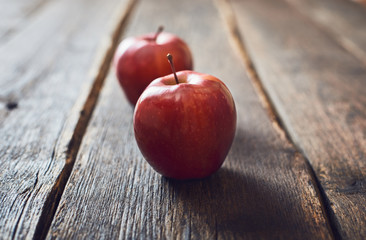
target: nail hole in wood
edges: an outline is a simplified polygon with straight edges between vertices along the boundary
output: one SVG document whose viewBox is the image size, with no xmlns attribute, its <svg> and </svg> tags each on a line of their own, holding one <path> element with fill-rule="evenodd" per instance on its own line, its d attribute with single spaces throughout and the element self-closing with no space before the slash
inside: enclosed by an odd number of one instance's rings
<svg viewBox="0 0 366 240">
<path fill-rule="evenodd" d="M 16 102 L 9 102 L 6 104 L 6 108 L 9 110 L 12 110 L 18 107 L 18 103 Z"/>
</svg>

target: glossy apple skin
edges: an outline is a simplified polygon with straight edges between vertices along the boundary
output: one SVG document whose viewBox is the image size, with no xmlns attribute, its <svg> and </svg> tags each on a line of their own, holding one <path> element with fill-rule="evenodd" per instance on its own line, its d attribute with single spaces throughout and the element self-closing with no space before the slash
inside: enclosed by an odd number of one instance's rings
<svg viewBox="0 0 366 240">
<path fill-rule="evenodd" d="M 123 40 L 118 47 L 114 57 L 114 64 L 116 72 L 116 75 L 123 90 L 129 101 L 133 105 L 135 105 L 139 97 L 144 90 L 154 79 L 167 75 L 171 73 L 171 67 L 166 59 L 167 53 L 173 54 L 176 71 L 193 69 L 193 62 L 191 53 L 186 43 L 178 37 L 169 33 L 163 32 L 158 35 L 157 40 L 154 40 L 155 33 L 149 34 L 139 37 L 133 37 Z"/>
<path fill-rule="evenodd" d="M 147 161 L 157 172 L 166 177 L 177 179 L 197 179 L 206 177 L 217 171 L 223 163 L 230 149 L 236 130 L 236 111 L 234 101 L 230 92 L 223 82 L 213 76 L 189 71 L 182 71 L 177 73 L 180 84 L 176 84 L 173 74 L 154 80 L 145 90 L 137 102 L 134 113 L 134 131 L 136 140 L 140 150 Z"/>
</svg>

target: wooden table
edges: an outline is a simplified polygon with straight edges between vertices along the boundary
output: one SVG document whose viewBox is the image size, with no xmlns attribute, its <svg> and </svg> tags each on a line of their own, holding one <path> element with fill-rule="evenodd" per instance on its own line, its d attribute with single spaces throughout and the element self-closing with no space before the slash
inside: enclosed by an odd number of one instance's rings
<svg viewBox="0 0 366 240">
<path fill-rule="evenodd" d="M 366 239 L 366 9 L 362 5 L 344 0 L 173 0 L 48 0 L 0 0 L 0 239 Z M 111 61 L 118 42 L 123 38 L 155 31 L 159 25 L 185 39 L 193 52 L 196 71 L 212 74 L 223 80 L 232 92 L 236 103 L 238 119 L 236 136 L 227 159 L 219 171 L 206 179 L 194 181 L 173 181 L 160 176 L 144 160 L 135 142 L 132 126 L 133 107 L 128 103 L 119 86 L 111 66 Z"/>
</svg>

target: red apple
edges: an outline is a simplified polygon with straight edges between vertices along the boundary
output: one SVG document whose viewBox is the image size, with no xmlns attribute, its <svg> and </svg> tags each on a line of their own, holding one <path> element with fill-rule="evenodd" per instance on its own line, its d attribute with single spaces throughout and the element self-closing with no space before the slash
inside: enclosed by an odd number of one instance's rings
<svg viewBox="0 0 366 240">
<path fill-rule="evenodd" d="M 138 146 L 148 163 L 159 173 L 169 178 L 180 179 L 195 179 L 207 177 L 219 169 L 226 157 L 231 146 L 236 131 L 236 111 L 234 101 L 230 92 L 223 82 L 211 75 L 188 71 L 181 71 L 176 73 L 154 80 L 145 90 L 140 97 L 135 107 L 133 123 L 135 136 Z"/>
<path fill-rule="evenodd" d="M 167 75 L 171 73 L 170 66 L 165 57 L 170 51 L 178 60 L 175 62 L 177 71 L 182 70 L 192 70 L 193 66 L 192 56 L 188 46 L 184 41 L 175 35 L 166 32 L 162 32 L 162 28 L 159 28 L 158 32 L 136 37 L 127 38 L 120 43 L 114 57 L 114 63 L 116 71 L 116 75 L 130 103 L 134 105 L 141 94 L 151 81 L 159 77 Z"/>
</svg>

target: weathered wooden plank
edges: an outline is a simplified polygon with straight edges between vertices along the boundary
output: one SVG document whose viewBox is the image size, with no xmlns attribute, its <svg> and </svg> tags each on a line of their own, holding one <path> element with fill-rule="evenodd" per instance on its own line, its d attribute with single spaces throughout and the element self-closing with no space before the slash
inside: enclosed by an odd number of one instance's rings
<svg viewBox="0 0 366 240">
<path fill-rule="evenodd" d="M 64 1 L 50 1 L 25 27 L 21 29 L 8 41 L 0 47 L 0 164 L 1 168 L 0 175 L 0 239 L 21 238 L 31 239 L 34 234 L 42 233 L 47 224 L 47 217 L 52 217 L 52 211 L 62 190 L 62 185 L 67 179 L 67 172 L 72 164 L 72 155 L 81 133 L 73 130 L 84 122 L 77 121 L 90 111 L 90 104 L 83 106 L 98 74 L 99 68 L 105 59 L 105 51 L 111 47 L 111 36 L 115 27 L 114 13 L 120 16 L 122 12 L 114 12 L 127 6 L 128 1 L 108 0 L 109 1 L 80 0 L 76 1 L 66 0 Z M 98 49 L 104 52 L 98 54 Z"/>
<path fill-rule="evenodd" d="M 325 32 L 283 1 L 267 1 L 263 0 L 255 1 L 244 0 L 232 2 L 241 32 L 262 82 L 282 121 L 293 140 L 310 161 L 326 195 L 334 226 L 338 229 L 340 237 L 347 239 L 366 239 L 365 183 L 366 169 L 366 115 L 366 90 L 365 85 L 366 69 L 360 61 L 349 53 Z"/>
<path fill-rule="evenodd" d="M 0 0 L 0 44 L 2 44 L 10 39 L 12 35 L 13 35 L 21 28 L 22 28 L 30 22 L 30 18 L 36 15 L 37 11 L 41 10 L 46 3 L 51 1 L 39 0 L 13 0 L 15 1 Z"/>
<path fill-rule="evenodd" d="M 319 24 L 323 29 L 333 35 L 336 40 L 338 40 L 341 45 L 354 55 L 361 61 L 366 64 L 366 33 L 365 29 L 366 23 L 366 8 L 362 7 L 358 4 L 353 2 L 341 0 L 324 0 L 320 1 L 312 0 L 308 0 L 304 1 L 300 0 L 286 0 L 295 6 L 300 12 L 309 17 L 315 22 Z"/>
<path fill-rule="evenodd" d="M 238 129 L 235 140 L 228 158 L 220 171 L 207 179 L 196 181 L 182 182 L 165 179 L 152 170 L 144 160 L 138 149 L 133 136 L 132 119 L 133 110 L 125 98 L 112 71 L 103 89 L 75 163 L 73 171 L 61 200 L 47 239 L 71 239 L 75 238 L 92 239 L 234 239 L 271 239 L 275 238 L 320 239 L 330 239 L 332 235 L 327 224 L 311 175 L 304 159 L 274 127 L 247 77 L 239 56 L 233 50 L 228 41 L 230 37 L 212 2 L 208 0 L 196 1 L 154 1 L 145 0 L 140 2 L 125 35 L 132 36 L 154 31 L 159 25 L 164 24 L 167 31 L 172 31 L 184 38 L 190 45 L 195 58 L 195 67 L 197 71 L 211 73 L 226 82 L 233 94 L 237 105 L 238 117 Z"/>
</svg>

